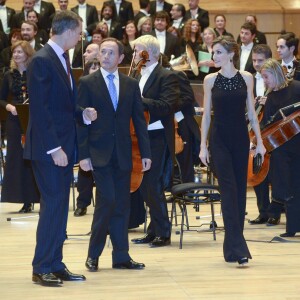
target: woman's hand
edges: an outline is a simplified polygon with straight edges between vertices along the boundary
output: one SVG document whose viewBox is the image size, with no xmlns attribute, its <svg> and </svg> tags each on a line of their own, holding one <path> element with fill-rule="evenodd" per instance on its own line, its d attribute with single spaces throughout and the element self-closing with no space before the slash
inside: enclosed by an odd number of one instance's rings
<svg viewBox="0 0 300 300">
<path fill-rule="evenodd" d="M 17 116 L 15 115 L 19 115 L 17 113 L 16 107 L 10 104 L 8 104 L 6 105 L 6 109 L 9 113 L 10 111 L 13 115 Z"/>
<path fill-rule="evenodd" d="M 264 146 L 262 142 L 260 143 L 258 143 L 255 150 L 255 156 L 259 153 L 261 154 L 262 158 L 262 163 L 264 160 L 264 156 L 266 152 L 266 148 Z"/>
<path fill-rule="evenodd" d="M 209 158 L 209 154 L 206 144 L 205 146 L 201 146 L 199 157 L 202 163 L 206 166 L 208 166 L 209 162 L 210 164 Z"/>
</svg>

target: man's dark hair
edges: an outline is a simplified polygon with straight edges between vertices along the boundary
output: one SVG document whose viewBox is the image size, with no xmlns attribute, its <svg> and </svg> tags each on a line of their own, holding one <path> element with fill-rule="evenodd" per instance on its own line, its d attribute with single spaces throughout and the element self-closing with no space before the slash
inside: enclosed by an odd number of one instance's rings
<svg viewBox="0 0 300 300">
<path fill-rule="evenodd" d="M 167 12 L 165 11 L 158 11 L 160 12 L 156 12 L 154 18 L 154 20 L 159 18 L 160 19 L 165 19 L 167 23 L 168 26 L 170 22 L 170 18 Z"/>
<path fill-rule="evenodd" d="M 34 32 L 37 32 L 38 31 L 38 27 L 37 27 L 36 23 L 35 23 L 31 21 L 23 21 L 22 24 L 27 24 L 31 26 L 33 26 L 34 30 Z"/>
<path fill-rule="evenodd" d="M 269 46 L 265 44 L 258 44 L 254 46 L 252 50 L 252 53 L 258 54 L 262 54 L 265 56 L 265 60 L 266 59 L 272 58 L 272 52 Z"/>
<path fill-rule="evenodd" d="M 104 42 L 110 42 L 108 41 L 115 42 L 117 44 L 118 48 L 119 56 L 123 54 L 124 52 L 124 47 L 122 43 L 118 40 L 115 38 L 110 37 L 103 39 L 100 44 L 100 48 L 101 46 Z"/>
<path fill-rule="evenodd" d="M 241 29 L 245 29 L 250 31 L 253 36 L 254 33 L 255 35 L 257 31 L 256 26 L 255 24 L 249 22 L 245 22 L 241 27 Z"/>
<path fill-rule="evenodd" d="M 253 15 L 249 14 L 245 17 L 247 18 L 249 16 L 253 18 L 255 22 L 256 23 L 257 23 L 257 19 L 256 15 Z"/>
<path fill-rule="evenodd" d="M 298 54 L 298 50 L 299 40 L 300 39 L 296 38 L 295 33 L 291 32 L 287 32 L 289 33 L 282 34 L 278 37 L 278 41 L 280 39 L 284 39 L 286 42 L 286 46 L 289 48 L 293 46 L 294 46 L 294 49 L 293 54 L 296 56 Z"/>
<path fill-rule="evenodd" d="M 71 11 L 67 10 L 65 11 L 61 11 L 56 13 L 53 19 L 52 26 L 52 34 L 55 35 L 60 35 L 64 33 L 65 31 L 70 30 L 75 30 L 80 24 L 81 21 L 82 23 L 82 18 L 78 15 Z"/>
<path fill-rule="evenodd" d="M 114 11 L 115 13 L 114 6 L 112 4 L 108 3 L 105 3 L 105 1 L 101 10 L 101 15 L 100 13 L 102 19 L 104 9 L 107 7 L 111 8 L 112 14 L 112 20 L 114 17 Z"/>
<path fill-rule="evenodd" d="M 182 17 L 184 17 L 186 13 L 186 10 L 184 5 L 180 3 L 176 3 L 172 6 L 177 6 L 177 10 L 181 12 Z"/>
<path fill-rule="evenodd" d="M 139 0 L 139 4 L 141 9 L 146 9 L 148 6 L 150 2 L 150 0 Z"/>
</svg>

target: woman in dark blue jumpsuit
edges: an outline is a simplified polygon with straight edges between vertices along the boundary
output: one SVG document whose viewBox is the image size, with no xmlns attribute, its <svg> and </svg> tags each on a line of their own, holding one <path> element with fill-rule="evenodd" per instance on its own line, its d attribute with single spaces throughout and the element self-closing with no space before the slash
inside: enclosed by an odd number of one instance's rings
<svg viewBox="0 0 300 300">
<path fill-rule="evenodd" d="M 234 66 L 234 62 L 238 57 L 238 46 L 232 38 L 228 37 L 219 37 L 213 44 L 214 59 L 216 66 L 221 67 L 220 71 L 206 76 L 204 83 L 204 111 L 201 129 L 202 143 L 201 141 L 200 159 L 206 166 L 209 162 L 209 158 L 207 146 L 207 137 L 210 124 L 210 118 L 212 105 L 214 112 L 214 121 L 211 128 L 209 143 L 211 153 L 213 169 L 218 179 L 220 189 L 222 210 L 225 231 L 225 235 L 223 248 L 224 256 L 226 262 L 237 262 L 241 265 L 245 265 L 251 257 L 250 253 L 243 235 L 246 200 L 247 172 L 249 148 L 249 140 L 247 126 L 245 118 L 245 109 L 248 108 L 248 116 L 258 141 L 257 145 L 256 152 L 264 155 L 265 151 L 260 134 L 259 127 L 254 108 L 253 92 L 253 80 L 251 74 L 243 71 L 239 72 Z"/>
</svg>

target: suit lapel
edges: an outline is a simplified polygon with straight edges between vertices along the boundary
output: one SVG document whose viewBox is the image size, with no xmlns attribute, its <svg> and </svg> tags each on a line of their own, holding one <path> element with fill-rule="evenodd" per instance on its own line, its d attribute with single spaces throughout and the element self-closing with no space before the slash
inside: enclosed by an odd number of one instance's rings
<svg viewBox="0 0 300 300">
<path fill-rule="evenodd" d="M 104 78 L 100 70 L 97 70 L 95 74 L 95 88 L 96 90 L 101 88 L 102 86 L 102 90 L 98 92 L 100 93 L 99 94 L 101 99 L 104 98 L 113 110 L 115 110 L 114 109 L 106 83 Z"/>
<path fill-rule="evenodd" d="M 47 43 L 44 48 L 46 49 L 49 54 L 53 59 L 54 60 L 52 60 L 54 64 L 58 70 L 59 71 L 58 74 L 62 74 L 61 75 L 64 81 L 68 87 L 70 91 L 71 92 L 73 93 L 68 76 L 60 60 L 52 48 Z M 73 88 L 75 88 L 74 84 L 73 86 Z M 72 82 L 74 83 L 74 81 Z"/>
<path fill-rule="evenodd" d="M 158 73 L 160 66 L 161 65 L 157 65 L 154 69 L 147 81 L 144 87 L 143 91 L 143 95 L 146 94 L 147 91 L 151 86 L 156 77 L 157 72 Z"/>
</svg>

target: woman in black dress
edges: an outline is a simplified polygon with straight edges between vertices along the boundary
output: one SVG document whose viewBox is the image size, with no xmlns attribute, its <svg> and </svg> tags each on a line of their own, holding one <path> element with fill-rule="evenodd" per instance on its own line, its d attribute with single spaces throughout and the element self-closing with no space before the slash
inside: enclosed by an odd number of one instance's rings
<svg viewBox="0 0 300 300">
<path fill-rule="evenodd" d="M 270 169 L 269 174 L 272 187 L 272 200 L 283 205 L 286 213 L 286 232 L 280 235 L 282 237 L 291 237 L 295 236 L 296 232 L 300 232 L 300 178 L 299 174 L 300 166 L 300 134 L 297 134 L 288 141 L 271 152 L 270 165 Z M 275 59 L 268 59 L 261 68 L 261 73 L 269 93 L 266 101 L 262 123 L 266 125 L 276 113 L 281 117 L 278 113 L 279 109 L 292 105 L 300 101 L 300 82 L 295 80 L 290 80 L 286 78 L 282 66 Z M 290 107 L 289 109 L 283 109 L 284 114 L 287 116 L 299 108 Z M 277 120 L 276 117 L 273 122 Z"/>
<path fill-rule="evenodd" d="M 219 72 L 213 73 L 206 76 L 204 82 L 204 110 L 201 129 L 201 140 L 200 159 L 207 166 L 210 162 L 207 141 L 211 118 L 211 110 L 213 105 L 214 115 L 214 119 L 210 133 L 210 137 L 209 146 L 211 154 L 211 159 L 212 167 L 218 179 L 220 189 L 222 210 L 225 232 L 223 248 L 224 256 L 226 262 L 238 262 L 240 266 L 247 264 L 248 260 L 251 256 L 243 235 L 246 201 L 247 170 L 248 166 L 249 140 L 246 120 L 245 117 L 245 109 L 247 106 L 249 120 L 257 138 L 257 143 L 256 154 L 260 153 L 263 157 L 265 152 L 260 133 L 258 121 L 254 110 L 253 87 L 253 78 L 251 74 L 247 72 L 239 72 L 234 65 L 239 56 L 237 43 L 231 37 L 220 37 L 213 42 L 213 58 L 217 67 L 221 68 Z"/>
<path fill-rule="evenodd" d="M 3 182 L 1 193 L 1 202 L 23 203 L 24 204 L 20 211 L 26 213 L 32 211 L 32 203 L 39 202 L 40 197 L 35 182 L 30 162 L 23 159 L 23 149 L 21 141 L 21 135 L 22 131 L 15 104 L 21 104 L 28 100 L 28 94 L 26 86 L 26 69 L 31 57 L 35 52 L 27 41 L 18 41 L 12 45 L 12 52 L 11 69 L 5 73 L 0 92 L 0 104 L 8 113 L 6 124 L 7 146 L 7 151 Z"/>
</svg>

